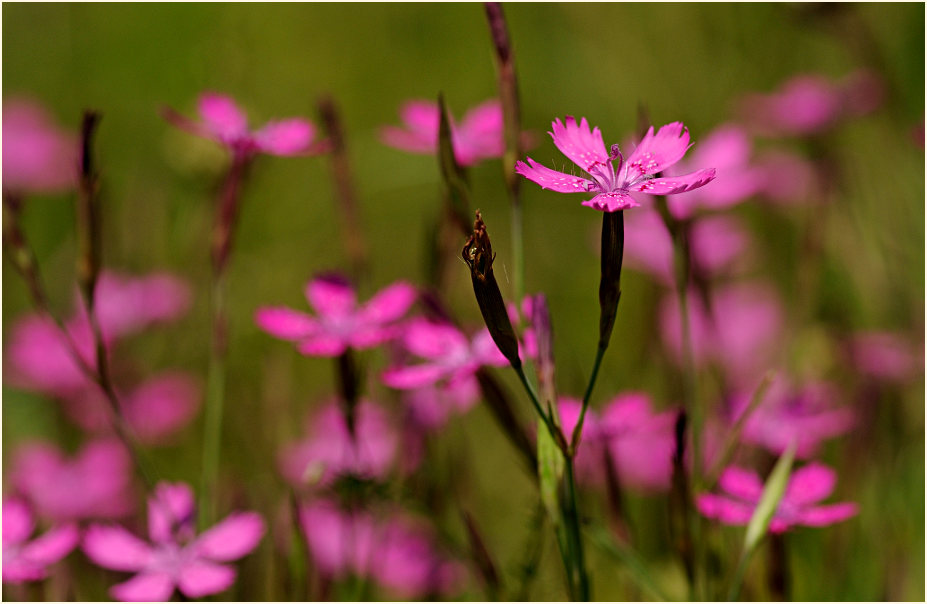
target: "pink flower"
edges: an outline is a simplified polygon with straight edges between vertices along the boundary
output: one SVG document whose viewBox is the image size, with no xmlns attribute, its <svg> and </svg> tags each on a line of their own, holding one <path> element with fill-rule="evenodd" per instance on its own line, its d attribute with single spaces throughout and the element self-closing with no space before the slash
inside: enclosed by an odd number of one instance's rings
<svg viewBox="0 0 927 604">
<path fill-rule="evenodd" d="M 355 437 L 351 436 L 342 411 L 335 402 L 327 404 L 312 415 L 307 423 L 308 436 L 299 442 L 288 445 L 281 451 L 280 460 L 281 473 L 294 486 L 303 487 L 310 483 L 321 485 L 329 484 L 338 476 L 351 475 L 368 479 L 383 479 L 391 468 L 398 452 L 399 437 L 383 408 L 369 401 L 362 401 L 355 409 Z"/>
<path fill-rule="evenodd" d="M 602 484 L 605 475 L 604 456 L 606 451 L 603 441 L 599 417 L 593 409 L 587 409 L 582 429 L 580 442 L 575 459 L 575 471 L 579 481 L 592 484 Z M 582 405 L 581 400 L 570 397 L 559 397 L 557 408 L 559 414 L 561 429 L 569 441 L 577 423 Z"/>
<path fill-rule="evenodd" d="M 408 411 L 410 422 L 417 428 L 433 431 L 438 430 L 446 424 L 452 415 L 464 414 L 474 406 L 480 395 L 478 384 L 473 380 L 465 380 L 453 385 L 444 385 L 432 384 L 411 390 L 406 390 L 403 394 L 403 400 Z"/>
<path fill-rule="evenodd" d="M 456 161 L 463 166 L 472 165 L 484 159 L 501 157 L 504 151 L 503 117 L 501 105 L 497 99 L 491 99 L 469 110 L 460 124 L 451 123 L 452 137 Z M 440 111 L 437 103 L 425 100 L 414 100 L 405 103 L 399 111 L 404 127 L 386 126 L 381 129 L 380 136 L 382 141 L 389 146 L 414 153 L 433 154 L 437 153 L 440 121 Z"/>
<path fill-rule="evenodd" d="M 676 413 L 672 411 L 653 413 L 649 396 L 641 392 L 627 392 L 616 397 L 603 408 L 599 425 L 599 431 L 616 468 L 621 484 L 648 492 L 664 491 L 669 488 L 673 469 L 672 461 L 675 450 L 674 428 Z"/>
<path fill-rule="evenodd" d="M 282 156 L 289 156 L 304 153 L 322 151 L 322 146 L 312 146 L 312 140 L 315 134 L 315 127 L 312 122 L 301 118 L 291 118 L 269 122 L 257 131 L 249 130 L 246 115 L 230 97 L 206 91 L 198 98 L 198 110 L 201 122 L 192 122 L 172 112 L 165 116 L 176 126 L 194 135 L 215 140 L 235 153 L 248 156 L 260 153 Z"/>
<path fill-rule="evenodd" d="M 870 331 L 855 334 L 848 347 L 852 363 L 859 370 L 867 375 L 880 380 L 902 382 L 915 377 L 924 371 L 923 345 L 916 347 L 899 335 L 884 331 Z"/>
<path fill-rule="evenodd" d="M 833 405 L 840 395 L 834 386 L 823 382 L 810 384 L 795 390 L 782 380 L 777 380 L 769 389 L 764 400 L 754 411 L 745 424 L 742 435 L 743 440 L 763 447 L 776 454 L 782 454 L 793 440 L 797 443 L 796 455 L 801 458 L 808 458 L 816 454 L 821 442 L 846 433 L 853 425 L 854 416 L 850 409 Z M 737 395 L 732 406 L 733 414 L 732 421 L 736 421 L 746 408 L 752 394 Z"/>
<path fill-rule="evenodd" d="M 815 505 L 831 494 L 836 483 L 836 472 L 820 463 L 811 463 L 794 472 L 790 478 L 783 496 L 769 525 L 769 532 L 781 533 L 794 526 L 822 527 L 846 520 L 857 513 L 859 507 L 854 503 L 841 503 L 826 505 Z M 696 506 L 703 515 L 728 525 L 747 525 L 762 494 L 763 484 L 756 473 L 736 467 L 728 467 L 722 475 L 719 484 L 725 495 L 701 494 L 696 497 Z"/>
<path fill-rule="evenodd" d="M 190 423 L 197 413 L 201 399 L 201 388 L 197 379 L 183 372 L 166 371 L 152 377 L 130 390 L 118 388 L 124 417 L 141 442 L 151 445 L 164 443 Z M 63 408 L 68 417 L 84 430 L 97 433 L 108 433 L 113 428 L 109 404 L 100 390 L 92 385 L 78 392 L 70 394 L 63 399 Z"/>
<path fill-rule="evenodd" d="M 255 321 L 260 328 L 275 337 L 295 342 L 300 353 L 311 356 L 339 356 L 349 348 L 364 349 L 376 346 L 398 334 L 395 323 L 408 309 L 416 299 L 416 290 L 407 283 L 397 282 L 380 291 L 364 305 L 358 306 L 354 291 L 347 282 L 337 276 L 323 276 L 310 281 L 305 288 L 306 299 L 316 311 L 316 317 L 285 307 L 263 307 L 258 309 L 255 315 Z"/>
<path fill-rule="evenodd" d="M 264 521 L 255 512 L 236 512 L 197 537 L 194 532 L 194 508 L 192 491 L 185 483 L 171 484 L 161 482 L 148 502 L 148 519 L 150 544 L 140 539 L 122 527 L 114 525 L 92 525 L 85 533 L 82 544 L 83 551 L 97 565 L 113 570 L 138 573 L 132 578 L 110 588 L 111 597 L 123 601 L 166 601 L 177 587 L 187 598 L 199 598 L 221 592 L 231 586 L 236 576 L 235 568 L 220 563 L 232 561 L 245 556 L 256 547 L 264 532 Z"/>
<path fill-rule="evenodd" d="M 741 283 L 717 288 L 711 296 L 712 312 L 708 313 L 696 291 L 690 291 L 688 297 L 691 343 L 696 364 L 704 364 L 711 361 L 718 363 L 737 383 L 751 383 L 774 364 L 784 322 L 782 306 L 774 289 L 763 283 Z M 676 295 L 668 295 L 661 304 L 659 312 L 662 339 L 676 361 L 683 359 L 681 318 Z"/>
<path fill-rule="evenodd" d="M 743 260 L 750 236 L 736 219 L 726 216 L 711 216 L 692 222 L 689 234 L 689 243 L 694 271 L 705 277 L 728 273 Z M 674 249 L 671 235 L 657 212 L 652 210 L 641 210 L 633 213 L 625 218 L 626 222 L 624 246 L 626 265 L 653 274 L 664 286 L 675 287 Z"/>
<path fill-rule="evenodd" d="M 717 181 L 710 187 L 702 188 L 683 198 L 667 198 L 668 208 L 679 219 L 691 217 L 697 210 L 718 210 L 730 207 L 756 194 L 765 182 L 766 172 L 750 162 L 751 142 L 747 133 L 740 127 L 733 124 L 726 124 L 717 128 L 703 139 L 689 161 L 683 160 L 665 170 L 662 175 L 671 177 L 690 172 L 698 166 L 715 166 Z"/>
<path fill-rule="evenodd" d="M 689 134 L 681 122 L 675 122 L 661 127 L 655 136 L 652 126 L 625 162 L 616 144 L 611 146 L 611 153 L 607 152 L 598 127 L 591 131 L 585 117 L 578 125 L 572 116 L 567 116 L 565 126 L 558 117 L 552 124 L 553 132 L 549 133 L 558 149 L 592 178 L 579 177 L 549 169 L 528 158 L 526 163 L 517 161 L 515 171 L 544 188 L 563 193 L 598 193 L 592 199 L 584 201 L 582 205 L 609 212 L 627 209 L 639 206 L 630 193 L 644 193 L 652 195 L 666 195 L 686 192 L 704 186 L 715 178 L 715 168 L 703 169 L 675 178 L 653 176 L 680 161 L 689 147 Z M 612 165 L 614 160 L 618 160 L 617 166 Z"/>
<path fill-rule="evenodd" d="M 760 193 L 771 201 L 782 205 L 813 200 L 820 185 L 814 167 L 806 160 L 794 154 L 783 151 L 771 150 L 761 155 L 757 160 L 756 165 L 764 174 L 764 182 Z"/>
<path fill-rule="evenodd" d="M 20 446 L 15 453 L 10 480 L 15 489 L 30 501 L 39 515 L 56 522 L 76 521 L 95 518 L 106 519 L 122 517 L 132 512 L 134 505 L 131 486 L 131 460 L 123 445 L 114 440 L 97 440 L 85 445 L 73 459 L 66 459 L 56 447 L 47 443 L 31 443 Z"/>
<path fill-rule="evenodd" d="M 35 529 L 33 517 L 27 506 L 22 501 L 15 499 L 4 499 L 2 506 L 2 582 L 7 583 L 19 583 L 44 579 L 48 573 L 47 567 L 64 558 L 76 545 L 79 539 L 77 527 L 73 524 L 67 524 L 49 530 L 41 536 L 31 541 L 27 541 Z"/>
<path fill-rule="evenodd" d="M 445 384 L 451 388 L 467 388 L 473 390 L 474 374 L 483 365 L 505 366 L 509 363 L 501 353 L 485 328 L 476 334 L 471 340 L 464 334 L 449 324 L 441 324 L 419 318 L 411 320 L 404 328 L 402 341 L 404 348 L 414 355 L 426 359 L 425 363 L 394 367 L 385 371 L 382 375 L 383 383 L 393 388 L 405 390 L 419 388 L 437 383 Z"/>
<path fill-rule="evenodd" d="M 332 578 L 344 578 L 352 574 L 362 578 L 370 578 L 386 588 L 391 594 L 402 599 L 417 599 L 432 593 L 445 593 L 453 590 L 461 570 L 457 565 L 441 557 L 435 549 L 430 533 L 425 527 L 402 515 L 392 513 L 383 518 L 377 518 L 365 510 L 344 510 L 328 500 L 316 500 L 303 506 L 300 511 L 300 522 L 313 559 L 322 573 Z"/>
<path fill-rule="evenodd" d="M 70 134 L 60 129 L 42 106 L 34 101 L 20 98 L 5 100 L 3 104 L 2 129 L 3 146 L 2 151 L 3 190 L 18 193 L 52 193 L 72 189 L 76 186 L 78 170 L 78 148 L 76 139 Z"/>
<path fill-rule="evenodd" d="M 118 338 L 136 333 L 152 325 L 173 320 L 181 316 L 189 309 L 191 298 L 189 286 L 176 277 L 164 273 L 137 278 L 107 271 L 100 275 L 96 290 L 97 319 L 107 344 L 111 344 Z M 74 359 L 64 337 L 54 323 L 37 315 L 28 315 L 15 323 L 6 349 L 9 365 L 9 378 L 12 383 L 53 396 L 71 395 L 91 385 Z M 77 312 L 64 323 L 84 362 L 91 368 L 95 368 L 95 355 L 93 335 L 82 302 L 76 300 Z"/>
<path fill-rule="evenodd" d="M 876 75 L 864 71 L 860 71 L 850 75 L 840 82 L 833 82 L 819 75 L 807 74 L 796 76 L 786 82 L 778 91 L 767 95 L 759 94 L 748 95 L 741 100 L 741 112 L 745 118 L 758 132 L 768 136 L 783 135 L 787 136 L 816 134 L 831 127 L 844 117 L 867 114 L 879 106 L 883 96 L 883 86 Z"/>
</svg>

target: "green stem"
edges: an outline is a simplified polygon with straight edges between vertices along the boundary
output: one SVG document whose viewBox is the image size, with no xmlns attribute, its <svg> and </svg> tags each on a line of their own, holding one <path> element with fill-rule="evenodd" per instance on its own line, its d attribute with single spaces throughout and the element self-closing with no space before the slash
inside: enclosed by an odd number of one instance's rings
<svg viewBox="0 0 927 604">
<path fill-rule="evenodd" d="M 573 559 L 571 571 L 574 575 L 574 584 L 578 585 L 578 596 L 580 601 L 586 602 L 590 601 L 590 589 L 585 562 L 576 492 L 574 473 L 574 461 L 571 457 L 566 459 L 566 482 L 568 502 L 567 513 L 567 524 L 571 546 L 571 550 Z"/>
<path fill-rule="evenodd" d="M 211 308 L 213 322 L 211 351 L 209 361 L 206 406 L 205 413 L 202 470 L 200 498 L 200 515 L 202 526 L 208 526 L 214 520 L 217 506 L 217 494 L 218 470 L 221 447 L 221 430 L 223 411 L 226 374 L 225 353 L 225 332 L 227 328 L 225 313 L 224 273 L 215 276 L 212 293 Z"/>
<path fill-rule="evenodd" d="M 583 399 L 580 414 L 570 440 L 570 449 L 575 452 L 575 448 L 578 446 L 584 420 L 592 393 L 606 348 L 601 346 L 597 350 L 593 368 Z"/>
<path fill-rule="evenodd" d="M 545 424 L 549 433 L 566 457 L 568 448 L 562 433 L 553 422 L 552 418 L 545 412 L 541 406 L 537 395 L 533 387 L 528 380 L 522 366 L 513 366 L 531 401 L 536 411 Z"/>
<path fill-rule="evenodd" d="M 732 602 L 738 599 L 745 575 L 749 558 L 749 554 L 743 552 L 739 559 L 739 560 L 727 597 L 727 601 Z"/>
</svg>

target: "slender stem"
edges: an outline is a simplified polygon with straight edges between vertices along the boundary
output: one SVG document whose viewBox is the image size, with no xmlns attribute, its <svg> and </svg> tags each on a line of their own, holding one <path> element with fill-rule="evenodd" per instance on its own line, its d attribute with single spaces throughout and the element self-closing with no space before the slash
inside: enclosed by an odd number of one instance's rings
<svg viewBox="0 0 927 604">
<path fill-rule="evenodd" d="M 730 586 L 727 596 L 727 601 L 732 602 L 738 600 L 749 560 L 749 555 L 747 552 L 743 552 L 740 557 L 736 568 L 734 577 Z"/>
<path fill-rule="evenodd" d="M 228 346 L 228 328 L 226 294 L 226 280 L 227 268 L 240 206 L 240 191 L 245 172 L 250 163 L 251 157 L 246 151 L 236 151 L 221 190 L 213 229 L 211 254 L 212 264 L 211 316 L 211 338 L 204 426 L 202 471 L 199 509 L 201 526 L 209 525 L 214 521 L 218 495 L 218 469 L 221 450 L 221 433 L 226 377 L 226 358 Z"/>
<path fill-rule="evenodd" d="M 583 399 L 580 414 L 571 436 L 570 447 L 574 452 L 579 443 L 585 416 L 587 411 L 592 393 L 606 348 L 600 346 L 597 350 L 592 371 L 590 377 Z"/>
<path fill-rule="evenodd" d="M 553 422 L 552 418 L 545 412 L 540 404 L 538 397 L 533 387 L 528 380 L 522 367 L 520 366 L 513 366 L 531 401 L 536 411 L 545 424 L 549 433 L 565 456 L 568 456 L 568 447 L 566 442 L 562 433 Z"/>
<path fill-rule="evenodd" d="M 576 583 L 579 591 L 579 601 L 589 602 L 590 598 L 590 587 L 585 562 L 579 514 L 577 502 L 574 472 L 574 459 L 570 456 L 566 461 L 566 482 L 568 501 L 568 527 L 572 544 L 573 560 Z"/>
</svg>

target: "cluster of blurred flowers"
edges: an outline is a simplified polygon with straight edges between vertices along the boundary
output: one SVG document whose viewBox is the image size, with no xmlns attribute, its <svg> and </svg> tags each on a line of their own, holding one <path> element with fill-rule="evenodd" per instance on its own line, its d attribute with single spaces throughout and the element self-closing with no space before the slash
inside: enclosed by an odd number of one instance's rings
<svg viewBox="0 0 927 604">
<path fill-rule="evenodd" d="M 813 136 L 845 119 L 875 109 L 882 93 L 878 81 L 868 74 L 856 74 L 836 83 L 812 75 L 795 78 L 776 93 L 743 98 L 743 122 L 723 124 L 701 139 L 688 161 L 681 159 L 690 145 L 688 131 L 678 122 L 647 133 L 626 159 L 616 145 L 606 151 L 600 131 L 572 118 L 552 123 L 555 145 L 588 174 L 588 178 L 555 172 L 529 159 L 516 170 L 548 190 L 594 195 L 582 204 L 604 211 L 628 209 L 625 246 L 628 266 L 651 276 L 666 296 L 655 311 L 668 359 L 683 363 L 683 324 L 675 288 L 674 242 L 666 221 L 644 195 L 688 194 L 665 199 L 670 217 L 686 225 L 691 259 L 688 318 L 695 364 L 722 375 L 723 395 L 707 422 L 701 460 L 686 459 L 709 468 L 717 461 L 722 438 L 740 418 L 763 372 L 782 363 L 788 315 L 772 283 L 756 276 L 757 257 L 748 228 L 729 209 L 746 200 L 793 203 L 814 201 L 822 176 L 814 163 L 783 146 L 753 153 L 753 137 Z M 479 369 L 508 365 L 485 328 L 469 332 L 451 323 L 410 313 L 421 294 L 405 281 L 387 285 L 362 305 L 346 278 L 324 274 L 305 285 L 305 296 L 314 314 L 279 306 L 257 308 L 254 322 L 269 335 L 291 342 L 302 355 L 334 357 L 383 346 L 391 361 L 378 375 L 392 393 L 360 400 L 348 414 L 339 400 L 318 403 L 309 413 L 302 439 L 280 447 L 278 473 L 298 496 L 298 521 L 316 569 L 331 579 L 366 577 L 401 599 L 456 594 L 462 583 L 464 565 L 448 553 L 430 522 L 398 506 L 343 500 L 335 487 L 345 479 L 379 482 L 415 472 L 422 460 L 422 443 L 480 400 Z M 62 330 L 39 313 L 18 318 L 6 337 L 4 379 L 10 385 L 51 397 L 87 437 L 73 457 L 48 442 L 25 442 L 14 452 L 3 501 L 3 582 L 39 580 L 78 544 L 99 567 L 138 574 L 110 590 L 121 600 L 164 600 L 176 589 L 190 599 L 220 592 L 232 584 L 236 571 L 226 564 L 253 551 L 264 533 L 264 522 L 255 512 L 238 512 L 196 536 L 192 492 L 187 485 L 162 483 L 148 497 L 148 542 L 125 528 L 140 506 L 129 453 L 113 435 L 108 404 L 72 354 L 75 349 L 89 368 L 96 364 L 91 323 L 79 302 Z M 126 421 L 146 446 L 172 444 L 198 411 L 201 388 L 194 377 L 172 369 L 138 381 L 133 361 L 119 347 L 120 342 L 158 324 L 179 320 L 190 306 L 192 291 L 180 278 L 162 273 L 140 277 L 104 272 L 97 287 L 95 311 L 114 370 Z M 742 427 L 741 443 L 778 456 L 793 442 L 805 464 L 795 471 L 769 529 L 776 533 L 795 525 L 820 526 L 844 519 L 857 512 L 854 503 L 819 505 L 835 489 L 836 472 L 813 459 L 825 441 L 844 435 L 857 421 L 846 390 L 831 382 L 780 377 Z M 610 480 L 646 496 L 668 492 L 672 480 L 677 408 L 658 405 L 647 392 L 619 392 L 586 416 L 576 463 L 579 482 L 592 490 Z M 75 186 L 76 140 L 56 126 L 36 103 L 7 100 L 3 116 L 3 192 L 19 195 L 60 191 Z M 169 121 L 191 133 L 217 141 L 236 155 L 292 155 L 320 150 L 312 123 L 301 119 L 281 120 L 251 132 L 244 114 L 230 98 L 206 93 L 199 99 L 199 122 L 168 112 Z M 842 341 L 846 363 L 866 379 L 886 383 L 907 381 L 922 372 L 922 349 L 898 334 L 860 331 Z M 717 481 L 724 494 L 701 493 L 696 500 L 701 514 L 727 524 L 746 524 L 759 499 L 763 483 L 756 471 L 732 464 Z M 467 165 L 503 154 L 501 105 L 493 99 L 471 110 L 452 130 L 457 162 Z M 402 127 L 383 127 L 382 138 L 387 145 L 412 152 L 435 153 L 440 115 L 436 104 L 414 100 L 401 108 Z M 557 404 L 561 424 L 569 434 L 579 418 L 580 401 L 564 395 Z M 523 353 L 537 355 L 529 303 L 524 304 Z M 390 396 L 402 400 L 401 414 L 382 402 Z M 33 540 L 37 519 L 49 528 Z M 742 460 L 763 461 L 759 453 Z"/>
</svg>

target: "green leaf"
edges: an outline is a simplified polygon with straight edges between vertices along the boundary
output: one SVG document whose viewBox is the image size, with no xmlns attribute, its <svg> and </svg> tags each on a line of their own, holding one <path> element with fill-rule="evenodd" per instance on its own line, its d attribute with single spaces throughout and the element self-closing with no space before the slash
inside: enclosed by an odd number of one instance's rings
<svg viewBox="0 0 927 604">
<path fill-rule="evenodd" d="M 795 453 L 796 445 L 793 441 L 779 459 L 766 481 L 760 500 L 748 524 L 744 544 L 744 555 L 749 555 L 765 535 L 767 531 L 772 518 L 784 494 L 790 475 Z"/>
<path fill-rule="evenodd" d="M 556 527 L 560 525 L 561 514 L 558 496 L 559 485 L 563 475 L 565 462 L 563 455 L 550 434 L 543 420 L 539 418 L 537 434 L 538 471 L 540 486 L 540 496 L 552 522 Z"/>
</svg>

